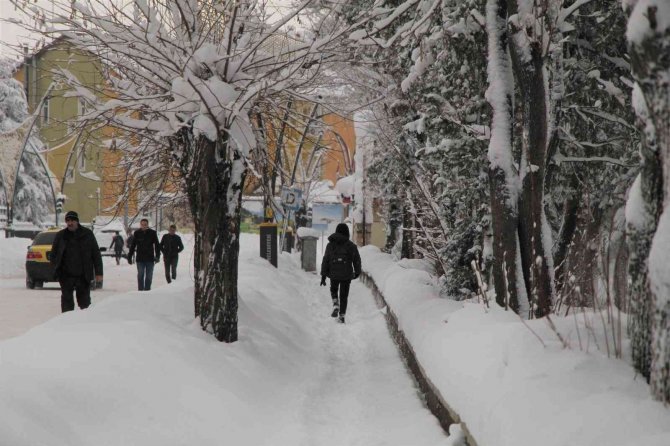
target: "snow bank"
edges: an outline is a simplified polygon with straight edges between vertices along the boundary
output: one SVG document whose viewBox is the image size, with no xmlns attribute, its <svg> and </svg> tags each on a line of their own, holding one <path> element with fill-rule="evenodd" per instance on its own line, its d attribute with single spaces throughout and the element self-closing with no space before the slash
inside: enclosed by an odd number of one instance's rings
<svg viewBox="0 0 670 446">
<path fill-rule="evenodd" d="M 269 431 L 280 432 L 290 414 L 277 411 L 258 411 L 259 407 L 282 407 L 297 398 L 295 386 L 312 371 L 305 356 L 313 339 L 293 318 L 302 312 L 298 300 L 277 302 L 268 301 L 267 296 L 297 292 L 285 273 L 268 267 L 266 260 L 253 258 L 241 271 L 240 280 L 245 285 L 240 306 L 240 342 L 227 346 L 202 331 L 193 316 L 192 285 L 189 281 L 177 281 L 171 287 L 110 297 L 86 311 L 75 311 L 61 315 L 19 337 L 0 342 L 0 394 L 4 396 L 0 409 L 0 436 L 2 444 L 21 445 L 37 444 L 46 445 L 191 445 L 223 438 L 234 444 L 265 444 Z M 247 429 L 259 425 L 265 429 Z"/>
<path fill-rule="evenodd" d="M 342 197 L 350 198 L 354 195 L 355 179 L 355 175 L 349 175 L 338 180 L 335 187 L 335 191 L 336 189 Z"/>
<path fill-rule="evenodd" d="M 224 345 L 202 331 L 193 316 L 192 285 L 186 273 L 170 285 L 160 286 L 148 292 L 131 292 L 109 296 L 84 311 L 73 311 L 56 317 L 21 336 L 0 342 L 0 444 L 15 446 L 80 446 L 232 444 L 242 446 L 315 445 L 328 446 L 388 444 L 421 446 L 450 445 L 434 417 L 423 407 L 386 331 L 384 321 L 364 285 L 353 282 L 348 323 L 340 326 L 330 316 L 331 298 L 312 273 L 299 271 L 298 256 L 281 253 L 277 269 L 258 256 L 259 237 L 242 233 L 239 274 L 239 342 Z M 186 250 L 179 262 L 184 270 L 193 239 L 185 237 Z"/>
<path fill-rule="evenodd" d="M 320 238 L 322 235 L 321 231 L 318 231 L 312 228 L 304 227 L 299 227 L 297 230 L 297 234 L 299 238 L 309 237 Z"/>
<path fill-rule="evenodd" d="M 31 240 L 27 238 L 4 238 L 4 234 L 0 240 L 0 278 L 22 277 L 25 276 L 25 263 L 27 248 L 31 243 Z"/>
<path fill-rule="evenodd" d="M 597 331 L 599 315 L 580 314 L 579 319 L 554 317 L 554 322 L 571 347 L 566 349 L 544 319 L 528 321 L 526 326 L 513 312 L 506 312 L 493 304 L 489 311 L 481 304 L 440 299 L 435 281 L 428 272 L 409 268 L 407 263 L 401 266 L 375 247 L 367 246 L 360 250 L 364 270 L 374 281 L 398 319 L 399 328 L 403 330 L 428 378 L 439 390 L 445 401 L 459 414 L 478 444 L 502 446 L 538 445 L 538 441 L 544 446 L 605 444 L 610 445 L 670 445 L 670 411 L 651 398 L 648 386 L 625 361 L 608 358 L 602 342 L 597 350 L 598 335 L 592 340 L 585 324 Z"/>
<path fill-rule="evenodd" d="M 334 188 L 333 183 L 329 180 L 323 180 L 313 184 L 308 196 L 307 201 L 310 205 L 315 202 L 320 203 L 341 203 L 341 198 L 339 192 Z"/>
</svg>

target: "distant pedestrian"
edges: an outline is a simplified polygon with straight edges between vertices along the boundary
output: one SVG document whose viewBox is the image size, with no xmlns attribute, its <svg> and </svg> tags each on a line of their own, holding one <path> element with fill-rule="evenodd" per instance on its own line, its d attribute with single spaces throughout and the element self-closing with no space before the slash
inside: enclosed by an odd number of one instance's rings
<svg viewBox="0 0 670 446">
<path fill-rule="evenodd" d="M 134 242 L 134 237 L 130 229 L 127 233 L 126 246 L 128 248 L 128 252 L 127 259 L 129 264 L 133 264 L 133 257 L 130 252 L 130 248 L 131 246 Z"/>
<path fill-rule="evenodd" d="M 138 276 L 138 291 L 149 291 L 151 287 L 153 275 L 154 264 L 160 262 L 160 246 L 156 231 L 149 228 L 148 220 L 144 218 L 140 222 L 140 229 L 135 231 L 133 235 L 133 242 L 130 248 L 129 255 L 132 257 L 136 252 L 135 263 L 137 264 Z"/>
<path fill-rule="evenodd" d="M 168 234 L 164 234 L 161 239 L 160 245 L 160 249 L 163 255 L 166 279 L 168 283 L 176 279 L 178 259 L 180 253 L 184 248 L 182 241 L 179 235 L 176 234 L 176 227 L 174 224 L 169 226 Z"/>
<path fill-rule="evenodd" d="M 123 237 L 120 235 L 119 231 L 116 231 L 111 243 L 109 249 L 113 248 L 117 265 L 120 265 L 120 260 L 122 256 L 123 251 L 124 243 Z"/>
<path fill-rule="evenodd" d="M 358 278 L 361 272 L 361 259 L 356 245 L 350 240 L 349 229 L 346 224 L 340 223 L 336 228 L 336 232 L 329 236 L 321 267 L 321 286 L 326 286 L 326 277 L 330 278 L 330 291 L 333 304 L 332 317 L 338 317 L 338 322 L 345 323 L 345 316 L 347 308 L 349 291 L 351 280 Z"/>
<path fill-rule="evenodd" d="M 65 312 L 74 310 L 74 295 L 75 291 L 78 306 L 82 310 L 89 307 L 91 302 L 90 293 L 90 286 L 93 279 L 100 283 L 103 278 L 103 265 L 99 247 L 95 237 L 91 230 L 80 225 L 77 212 L 70 211 L 65 214 L 66 228 L 58 232 L 52 245 L 50 261 L 54 268 L 56 277 L 61 285 L 61 311 Z"/>
</svg>

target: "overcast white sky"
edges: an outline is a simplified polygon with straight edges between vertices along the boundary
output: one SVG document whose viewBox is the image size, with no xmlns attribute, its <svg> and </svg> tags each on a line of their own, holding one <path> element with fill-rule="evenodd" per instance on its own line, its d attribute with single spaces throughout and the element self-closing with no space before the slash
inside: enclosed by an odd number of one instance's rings
<svg viewBox="0 0 670 446">
<path fill-rule="evenodd" d="M 0 0 L 0 28 L 0 57 L 4 58 L 9 57 L 13 59 L 17 59 L 17 54 L 10 48 L 6 45 L 17 45 L 27 43 L 31 45 L 34 41 L 34 37 L 31 39 L 28 33 L 19 26 L 9 23 L 7 23 L 3 20 L 10 19 L 18 19 L 19 15 L 18 11 L 15 11 L 14 7 L 9 0 Z"/>
<path fill-rule="evenodd" d="M 31 35 L 19 26 L 14 24 L 5 22 L 8 19 L 21 19 L 20 14 L 15 9 L 10 0 L 0 0 L 0 57 L 7 58 L 17 59 L 19 55 L 15 50 L 10 47 L 14 46 L 26 44 L 26 43 L 32 47 L 35 41 L 35 37 Z M 293 0 L 269 0 L 268 4 L 280 14 L 285 14 L 288 10 L 289 6 L 293 3 Z M 38 0 L 39 4 L 49 5 L 51 0 Z"/>
</svg>

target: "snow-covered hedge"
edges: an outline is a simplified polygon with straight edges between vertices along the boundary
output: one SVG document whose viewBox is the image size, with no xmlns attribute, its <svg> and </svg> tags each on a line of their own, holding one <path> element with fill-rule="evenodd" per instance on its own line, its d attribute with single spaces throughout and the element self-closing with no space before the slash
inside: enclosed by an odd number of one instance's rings
<svg viewBox="0 0 670 446">
<path fill-rule="evenodd" d="M 436 279 L 426 271 L 408 268 L 409 263 L 399 264 L 375 247 L 368 246 L 361 249 L 364 271 L 374 282 L 398 320 L 398 324 L 411 346 L 422 369 L 447 403 L 457 412 L 478 444 L 500 446 L 541 445 L 670 445 L 670 410 L 651 398 L 648 386 L 626 361 L 608 357 L 603 336 L 599 329 L 600 313 L 589 313 L 551 318 L 568 348 L 544 319 L 524 322 L 513 313 L 505 311 L 493 303 L 488 310 L 483 303 L 454 301 L 440 298 Z"/>
</svg>

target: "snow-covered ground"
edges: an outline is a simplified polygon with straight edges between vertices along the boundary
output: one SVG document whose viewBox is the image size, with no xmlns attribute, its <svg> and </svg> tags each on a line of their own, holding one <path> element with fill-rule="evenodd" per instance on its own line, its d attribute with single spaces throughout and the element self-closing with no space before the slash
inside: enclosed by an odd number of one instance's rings
<svg viewBox="0 0 670 446">
<path fill-rule="evenodd" d="M 220 343 L 201 331 L 192 314 L 192 286 L 190 278 L 190 242 L 180 261 L 178 281 L 166 286 L 161 264 L 156 267 L 152 292 L 135 292 L 135 266 L 105 261 L 105 290 L 95 292 L 90 310 L 59 314 L 58 289 L 24 290 L 22 268 L 24 248 L 11 250 L 4 239 L 0 239 L 0 252 L 4 252 L 3 275 L 12 253 L 18 277 L 0 279 L 0 363 L 0 445 L 188 445 L 209 441 L 246 445 L 447 445 L 451 443 L 417 396 L 415 387 L 402 365 L 368 289 L 357 281 L 353 281 L 347 325 L 337 325 L 329 315 L 330 301 L 327 288 L 318 286 L 318 276 L 298 270 L 298 255 L 281 254 L 277 270 L 257 256 L 258 236 L 243 235 L 240 269 L 240 341 L 231 345 Z M 417 261 L 396 262 L 373 247 L 361 248 L 364 269 L 372 276 L 390 304 L 426 373 L 449 404 L 459 413 L 480 445 L 639 445 L 670 445 L 670 410 L 650 398 L 648 387 L 625 360 L 608 358 L 597 314 L 553 319 L 568 349 L 544 320 L 522 322 L 511 313 L 479 304 L 438 299 L 434 281 Z"/>
<path fill-rule="evenodd" d="M 60 314 L 60 289 L 57 282 L 48 282 L 44 284 L 44 288 L 30 290 L 25 287 L 25 259 L 27 248 L 31 241 L 24 238 L 13 238 L 7 239 L 0 237 L 0 341 L 9 338 L 25 333 L 29 329 L 50 319 Z M 110 296 L 137 289 L 135 278 L 136 270 L 135 265 L 130 265 L 122 259 L 121 264 L 117 266 L 113 257 L 103 256 L 104 274 L 104 288 L 91 292 L 92 304 L 99 302 Z M 162 263 L 156 266 L 154 273 L 154 286 L 160 286 L 166 284 Z M 180 258 L 180 267 L 187 268 L 188 258 Z M 189 274 L 186 268 L 182 274 Z"/>
<path fill-rule="evenodd" d="M 240 268 L 240 341 L 224 345 L 202 331 L 193 315 L 192 288 L 189 272 L 190 245 L 181 256 L 177 282 L 163 286 L 162 265 L 158 265 L 153 276 L 158 285 L 150 292 L 125 291 L 135 287 L 134 267 L 105 264 L 105 290 L 119 290 L 113 295 L 94 294 L 91 308 L 59 315 L 57 290 L 36 290 L 32 293 L 53 293 L 43 313 L 49 320 L 10 340 L 0 325 L 0 383 L 0 444 L 14 446 L 31 445 L 191 445 L 198 444 L 271 445 L 414 445 L 446 445 L 450 443 L 432 415 L 424 408 L 386 330 L 384 320 L 366 287 L 356 281 L 352 286 L 347 325 L 337 325 L 330 316 L 330 300 L 327 289 L 319 286 L 317 276 L 299 271 L 296 255 L 282 254 L 278 270 L 258 257 L 258 236 L 243 235 Z M 14 279 L 0 278 L 0 301 L 11 299 L 19 290 L 10 285 Z"/>
<path fill-rule="evenodd" d="M 425 270 L 417 269 L 416 262 L 396 262 L 373 246 L 361 248 L 363 268 L 373 279 L 396 316 L 427 375 L 451 407 L 458 412 L 479 445 L 513 446 L 623 445 L 670 446 L 670 409 L 651 399 L 648 385 L 625 360 L 608 358 L 605 337 L 601 315 L 593 312 L 552 318 L 558 331 L 554 332 L 545 319 L 523 322 L 514 313 L 505 311 L 493 303 L 488 311 L 482 303 L 458 302 L 439 298 L 434 279 Z M 628 355 L 628 342 L 624 340 L 624 356 Z M 564 347 L 557 332 L 569 346 Z M 625 336 L 625 320 L 621 326 Z"/>
</svg>

